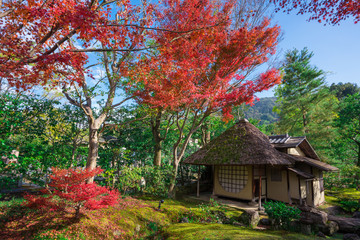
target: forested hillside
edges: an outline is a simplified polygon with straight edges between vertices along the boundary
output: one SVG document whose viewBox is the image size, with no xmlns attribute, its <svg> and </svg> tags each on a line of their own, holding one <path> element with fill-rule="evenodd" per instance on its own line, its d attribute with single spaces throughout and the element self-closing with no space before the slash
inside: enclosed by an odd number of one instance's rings
<svg viewBox="0 0 360 240">
<path fill-rule="evenodd" d="M 257 101 L 256 101 L 254 105 L 245 110 L 245 117 L 248 119 L 255 119 L 260 120 L 260 124 L 271 123 L 276 122 L 279 118 L 277 114 L 273 111 L 273 109 L 276 104 L 276 97 L 264 97 L 266 98 L 261 98 Z"/>
</svg>

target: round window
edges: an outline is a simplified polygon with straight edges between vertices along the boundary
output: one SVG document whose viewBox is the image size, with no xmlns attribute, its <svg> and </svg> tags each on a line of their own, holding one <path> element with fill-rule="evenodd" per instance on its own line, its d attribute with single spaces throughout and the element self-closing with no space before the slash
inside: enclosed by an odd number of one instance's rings
<svg viewBox="0 0 360 240">
<path fill-rule="evenodd" d="M 220 166 L 219 169 L 219 180 L 220 184 L 225 191 L 233 193 L 237 193 L 241 191 L 245 186 L 247 184 L 248 174 L 246 166 Z"/>
</svg>

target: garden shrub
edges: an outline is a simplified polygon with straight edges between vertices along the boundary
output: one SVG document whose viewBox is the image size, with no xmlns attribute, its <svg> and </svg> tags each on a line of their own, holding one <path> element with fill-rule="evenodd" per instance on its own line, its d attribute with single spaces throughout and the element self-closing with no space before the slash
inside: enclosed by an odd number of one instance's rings
<svg viewBox="0 0 360 240">
<path fill-rule="evenodd" d="M 106 179 L 106 185 L 118 188 L 121 193 L 125 194 L 134 195 L 144 193 L 154 196 L 159 197 L 167 197 L 172 171 L 171 166 L 145 166 L 141 167 L 121 166 L 118 176 L 113 170 L 106 171 L 103 175 Z M 141 180 L 143 177 L 145 180 L 145 186 L 141 186 Z"/>
<path fill-rule="evenodd" d="M 286 205 L 285 203 L 281 202 L 271 201 L 267 201 L 264 205 L 265 211 L 272 223 L 273 227 L 277 228 L 277 227 L 289 230 L 290 223 L 292 220 L 296 220 L 300 218 L 300 214 L 301 212 L 298 208 Z"/>
<path fill-rule="evenodd" d="M 117 187 L 121 193 L 127 194 L 138 193 L 139 193 L 141 189 L 140 184 L 142 173 L 141 168 L 124 166 L 120 169 L 117 185 Z"/>
<path fill-rule="evenodd" d="M 98 209 L 113 205 L 118 202 L 118 192 L 114 190 L 110 191 L 105 187 L 99 186 L 95 183 L 85 183 L 86 180 L 104 171 L 98 167 L 92 170 L 84 169 L 86 170 L 76 169 L 62 169 L 52 168 L 53 173 L 50 177 L 51 181 L 48 188 L 47 188 L 42 191 L 44 195 L 39 196 L 31 195 L 25 195 L 26 202 L 25 205 L 31 208 L 35 208 L 45 210 L 58 210 L 63 211 L 68 207 L 75 208 L 75 217 L 78 217 L 81 208 L 92 209 Z"/>
<path fill-rule="evenodd" d="M 144 191 L 148 194 L 159 197 L 167 197 L 170 184 L 170 180 L 172 175 L 172 167 L 167 165 L 165 166 L 160 166 L 162 167 L 154 166 L 144 166 L 142 169 L 142 173 L 146 181 L 146 185 Z"/>
<path fill-rule="evenodd" d="M 351 213 L 360 210 L 360 200 L 349 199 L 343 198 L 345 199 L 340 199 L 339 203 L 342 208 L 346 211 Z"/>
</svg>

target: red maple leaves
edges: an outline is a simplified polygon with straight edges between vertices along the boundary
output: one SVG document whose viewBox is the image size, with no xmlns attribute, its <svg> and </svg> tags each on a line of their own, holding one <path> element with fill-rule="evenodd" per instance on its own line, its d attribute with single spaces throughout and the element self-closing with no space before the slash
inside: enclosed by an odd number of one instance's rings
<svg viewBox="0 0 360 240">
<path fill-rule="evenodd" d="M 315 0 L 308 1 L 296 0 L 273 0 L 273 2 L 279 6 L 278 11 L 282 8 L 286 8 L 288 12 L 297 9 L 299 14 L 309 13 L 313 15 L 311 15 L 310 20 L 318 20 L 318 22 L 324 21 L 331 24 L 337 24 L 341 21 L 346 19 L 350 17 L 354 17 L 354 23 L 360 22 L 360 1 L 356 0 L 325 0 L 321 1 Z"/>
<path fill-rule="evenodd" d="M 164 16 L 158 26 L 169 31 L 158 32 L 151 37 L 161 46 L 149 57 L 142 58 L 132 70 L 130 74 L 133 80 L 133 90 L 139 102 L 164 109 L 178 110 L 187 107 L 212 111 L 221 109 L 229 112 L 232 106 L 253 100 L 254 94 L 279 83 L 281 78 L 279 72 L 274 68 L 252 81 L 245 81 L 243 75 L 257 66 L 267 61 L 269 56 L 275 53 L 279 31 L 279 26 L 270 26 L 270 19 L 264 19 L 261 24 L 254 26 L 244 24 L 242 28 L 233 29 L 231 15 L 233 8 L 233 1 L 223 4 L 210 1 L 174 1 L 168 1 L 168 8 L 163 11 Z M 143 87 L 139 89 L 139 85 Z"/>
<path fill-rule="evenodd" d="M 50 177 L 51 181 L 49 184 L 49 189 L 43 190 L 44 196 L 25 195 L 25 199 L 27 200 L 26 205 L 33 208 L 56 210 L 63 210 L 67 207 L 75 208 L 75 215 L 78 216 L 81 208 L 83 207 L 87 209 L 98 209 L 117 204 L 119 195 L 117 191 L 113 190 L 109 191 L 106 187 L 99 186 L 95 183 L 87 184 L 85 182 L 88 178 L 92 177 L 102 172 L 101 168 L 96 168 L 92 170 L 87 169 L 83 170 L 77 169 L 62 169 L 52 168 L 53 173 Z"/>
<path fill-rule="evenodd" d="M 55 85 L 61 83 L 72 83 L 76 82 L 80 84 L 84 81 L 84 66 L 89 58 L 82 50 L 87 49 L 95 43 L 107 49 L 127 49 L 131 43 L 141 43 L 145 36 L 141 32 L 136 26 L 129 26 L 141 18 L 141 23 L 145 25 L 151 22 L 151 5 L 147 6 L 148 16 L 139 16 L 139 7 L 132 7 L 128 0 L 110 1 L 93 1 L 59 0 L 55 1 L 35 0 L 25 1 L 4 1 L 0 6 L 0 78 L 5 78 L 11 86 L 19 88 L 30 88 L 35 85 L 44 85 L 50 82 Z M 116 12 L 117 21 L 111 16 L 111 12 Z"/>
</svg>

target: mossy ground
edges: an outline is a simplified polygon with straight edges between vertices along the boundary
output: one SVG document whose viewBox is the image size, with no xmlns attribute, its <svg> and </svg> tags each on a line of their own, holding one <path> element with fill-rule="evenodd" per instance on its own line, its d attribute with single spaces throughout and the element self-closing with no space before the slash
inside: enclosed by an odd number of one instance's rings
<svg viewBox="0 0 360 240">
<path fill-rule="evenodd" d="M 148 198 L 136 199 L 128 197 L 122 200 L 121 203 L 113 207 L 92 211 L 83 211 L 82 216 L 78 219 L 74 219 L 71 210 L 62 213 L 54 212 L 45 212 L 30 210 L 20 205 L 23 200 L 17 200 L 6 202 L 0 202 L 0 236 L 4 239 L 96 239 L 201 239 L 317 239 L 314 236 L 310 237 L 298 234 L 266 230 L 261 230 L 224 224 L 208 223 L 199 223 L 199 219 L 207 220 L 209 211 L 222 210 L 228 218 L 238 218 L 243 213 L 238 210 L 229 208 L 225 209 L 221 206 L 205 206 L 199 207 L 197 203 L 167 199 L 162 205 L 161 210 L 157 210 L 159 201 Z M 182 216 L 189 216 L 190 223 L 182 224 L 178 222 Z"/>
<path fill-rule="evenodd" d="M 340 199 L 346 198 L 349 199 L 360 199 L 360 191 L 355 189 L 356 188 L 334 188 L 330 190 L 325 190 L 325 201 L 326 203 L 320 206 L 319 205 L 319 209 L 323 210 L 329 207 L 334 206 L 339 206 L 339 203 Z"/>
<path fill-rule="evenodd" d="M 219 224 L 202 224 L 182 223 L 174 224 L 167 228 L 165 232 L 165 236 L 170 240 L 216 240 L 221 239 L 225 240 L 242 239 L 278 239 L 301 240 L 313 240 L 318 238 L 315 236 L 307 236 L 300 234 L 292 233 L 281 231 L 259 230 L 252 229 L 245 227 L 240 227 L 231 225 Z"/>
</svg>

